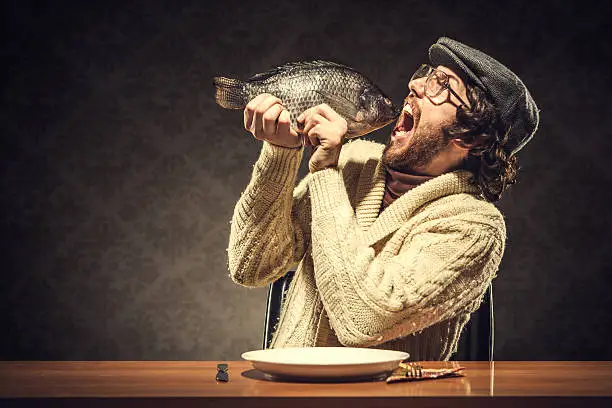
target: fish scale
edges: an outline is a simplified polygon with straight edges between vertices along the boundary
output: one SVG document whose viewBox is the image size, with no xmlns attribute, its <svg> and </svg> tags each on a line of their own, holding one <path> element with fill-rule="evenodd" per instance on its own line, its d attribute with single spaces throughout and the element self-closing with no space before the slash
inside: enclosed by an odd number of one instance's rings
<svg viewBox="0 0 612 408">
<path fill-rule="evenodd" d="M 309 108 L 326 102 L 325 97 L 316 91 L 326 86 L 331 93 L 342 96 L 349 100 L 358 98 L 358 93 L 356 89 L 352 87 L 346 77 L 341 75 L 333 70 L 319 70 L 319 72 L 305 71 L 292 73 L 288 73 L 282 81 L 270 81 L 270 83 L 247 83 L 246 88 L 249 100 L 262 93 L 269 93 L 278 97 L 283 103 L 290 113 L 292 127 L 297 128 L 297 118 L 299 114 Z"/>
<path fill-rule="evenodd" d="M 299 62 L 286 64 L 260 74 L 255 75 L 245 81 L 217 76 L 213 81 L 217 88 L 216 99 L 218 104 L 226 108 L 243 109 L 250 100 L 262 93 L 269 93 L 279 98 L 290 114 L 291 126 L 298 130 L 297 117 L 307 109 L 325 102 L 347 120 L 349 127 L 347 137 L 359 136 L 388 124 L 399 115 L 399 111 L 373 82 L 352 68 L 332 62 L 322 61 L 311 62 Z"/>
</svg>

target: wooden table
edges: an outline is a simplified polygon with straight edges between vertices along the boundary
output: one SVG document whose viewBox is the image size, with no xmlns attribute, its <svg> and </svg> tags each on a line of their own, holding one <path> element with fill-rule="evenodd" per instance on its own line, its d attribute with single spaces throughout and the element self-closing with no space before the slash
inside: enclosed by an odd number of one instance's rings
<svg viewBox="0 0 612 408">
<path fill-rule="evenodd" d="M 383 381 L 348 383 L 303 383 L 271 381 L 245 361 L 228 361 L 230 380 L 227 384 L 215 381 L 217 362 L 92 361 L 88 362 L 0 362 L 0 406 L 54 406 L 119 407 L 126 406 L 219 407 L 334 407 L 400 407 L 405 408 L 443 406 L 455 407 L 508 406 L 524 408 L 528 406 L 566 406 L 612 407 L 612 362 L 426 362 L 421 364 L 426 368 L 450 367 L 457 364 L 466 367 L 465 376 L 424 381 L 387 384 Z"/>
</svg>

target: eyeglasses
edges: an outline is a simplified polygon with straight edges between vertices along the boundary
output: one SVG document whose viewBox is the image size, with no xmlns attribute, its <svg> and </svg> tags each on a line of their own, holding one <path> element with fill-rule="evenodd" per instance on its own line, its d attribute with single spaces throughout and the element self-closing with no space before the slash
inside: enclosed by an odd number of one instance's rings
<svg viewBox="0 0 612 408">
<path fill-rule="evenodd" d="M 469 110 L 468 104 L 450 87 L 448 74 L 427 64 L 422 64 L 415 72 L 412 76 L 410 81 L 420 78 L 426 77 L 424 88 L 425 95 L 436 104 L 440 104 L 445 102 L 446 98 L 442 99 L 438 97 L 444 92 L 445 88 L 460 101 L 462 106 Z"/>
</svg>

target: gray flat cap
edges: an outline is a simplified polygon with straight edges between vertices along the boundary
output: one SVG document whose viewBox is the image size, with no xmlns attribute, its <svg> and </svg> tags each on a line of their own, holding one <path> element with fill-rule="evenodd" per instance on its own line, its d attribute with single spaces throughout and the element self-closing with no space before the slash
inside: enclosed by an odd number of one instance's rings
<svg viewBox="0 0 612 408">
<path fill-rule="evenodd" d="M 512 155 L 516 154 L 535 135 L 539 122 L 539 111 L 535 102 L 523 82 L 508 68 L 487 54 L 447 37 L 440 37 L 429 49 L 429 59 L 433 66 L 442 65 L 453 69 L 463 80 L 483 89 L 492 100 L 497 110 L 498 116 L 505 130 L 509 132 L 509 139 L 505 149 Z"/>
</svg>

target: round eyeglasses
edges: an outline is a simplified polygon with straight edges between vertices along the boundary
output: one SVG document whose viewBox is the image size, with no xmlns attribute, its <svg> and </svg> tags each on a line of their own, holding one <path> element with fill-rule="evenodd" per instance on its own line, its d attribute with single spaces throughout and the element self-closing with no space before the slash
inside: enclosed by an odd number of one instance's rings
<svg viewBox="0 0 612 408">
<path fill-rule="evenodd" d="M 410 81 L 417 79 L 426 77 L 427 78 L 424 85 L 424 92 L 427 97 L 438 103 L 442 103 L 446 101 L 446 97 L 443 101 L 438 98 L 443 92 L 446 89 L 460 101 L 462 106 L 469 110 L 469 105 L 452 89 L 449 83 L 449 77 L 446 73 L 427 64 L 422 64 L 415 72 L 412 76 Z"/>
</svg>

